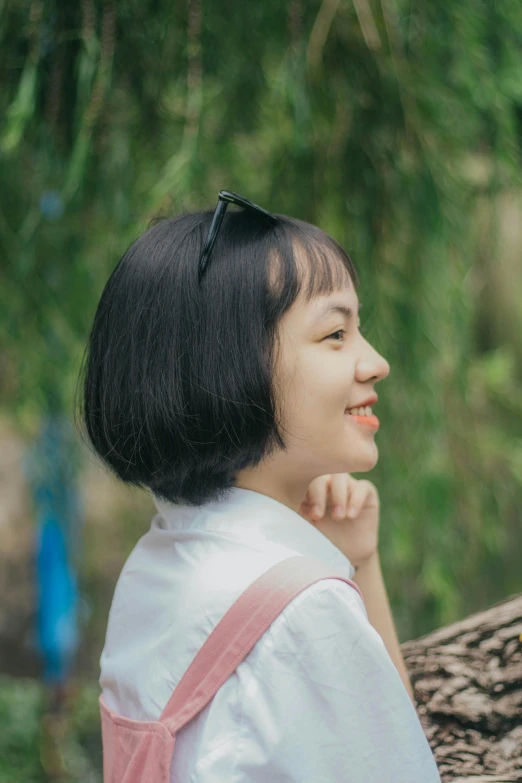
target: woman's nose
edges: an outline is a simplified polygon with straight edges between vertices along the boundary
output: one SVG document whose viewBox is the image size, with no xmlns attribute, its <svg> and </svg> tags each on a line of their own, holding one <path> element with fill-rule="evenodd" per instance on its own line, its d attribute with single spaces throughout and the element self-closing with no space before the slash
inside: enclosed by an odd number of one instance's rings
<svg viewBox="0 0 522 783">
<path fill-rule="evenodd" d="M 391 368 L 389 363 L 380 353 L 370 346 L 371 355 L 362 357 L 358 364 L 358 373 L 366 376 L 371 373 L 370 377 L 376 381 L 385 379 L 389 375 Z M 367 376 L 365 379 L 368 380 Z"/>
</svg>

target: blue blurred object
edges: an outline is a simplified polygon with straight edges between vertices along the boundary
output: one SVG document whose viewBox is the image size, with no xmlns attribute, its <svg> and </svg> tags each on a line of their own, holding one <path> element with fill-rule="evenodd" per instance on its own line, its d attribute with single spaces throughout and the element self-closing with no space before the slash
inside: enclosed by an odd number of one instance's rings
<svg viewBox="0 0 522 783">
<path fill-rule="evenodd" d="M 42 520 L 37 552 L 37 579 L 39 587 L 38 635 L 40 648 L 44 659 L 44 679 L 48 681 L 62 681 L 68 676 L 78 645 L 77 614 L 77 588 L 75 575 L 67 560 L 67 549 L 63 530 L 57 520 L 51 516 Z"/>
<path fill-rule="evenodd" d="M 47 190 L 49 191 L 44 191 L 40 197 L 39 203 L 40 211 L 44 219 L 49 220 L 56 220 L 62 217 L 64 212 L 64 204 L 59 191 L 55 190 Z"/>
<path fill-rule="evenodd" d="M 26 474 L 32 489 L 38 532 L 36 551 L 37 608 L 37 624 L 38 646 L 43 659 L 44 668 L 43 677 L 48 684 L 62 683 L 68 678 L 79 643 L 78 620 L 78 591 L 73 562 L 81 520 L 75 483 L 75 440 L 70 422 L 58 413 L 44 418 L 40 434 L 26 460 Z"/>
</svg>

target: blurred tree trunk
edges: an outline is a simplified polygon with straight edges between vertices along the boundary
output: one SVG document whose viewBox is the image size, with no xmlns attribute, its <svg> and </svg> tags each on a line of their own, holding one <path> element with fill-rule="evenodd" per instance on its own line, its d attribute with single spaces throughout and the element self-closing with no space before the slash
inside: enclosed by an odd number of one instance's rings
<svg viewBox="0 0 522 783">
<path fill-rule="evenodd" d="M 522 781 L 522 594 L 509 598 L 483 611 L 417 639 L 400 645 L 413 683 L 419 717 L 437 762 L 443 783 L 462 779 L 469 781 Z"/>
</svg>

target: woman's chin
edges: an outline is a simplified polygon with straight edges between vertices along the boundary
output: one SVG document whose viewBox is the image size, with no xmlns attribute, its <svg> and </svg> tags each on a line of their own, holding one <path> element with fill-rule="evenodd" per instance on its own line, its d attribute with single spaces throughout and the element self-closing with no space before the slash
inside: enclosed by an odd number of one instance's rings
<svg viewBox="0 0 522 783">
<path fill-rule="evenodd" d="M 378 462 L 379 454 L 377 445 L 374 440 L 367 448 L 361 450 L 355 455 L 351 455 L 347 461 L 351 466 L 351 468 L 346 468 L 346 472 L 366 472 L 372 470 Z"/>
</svg>

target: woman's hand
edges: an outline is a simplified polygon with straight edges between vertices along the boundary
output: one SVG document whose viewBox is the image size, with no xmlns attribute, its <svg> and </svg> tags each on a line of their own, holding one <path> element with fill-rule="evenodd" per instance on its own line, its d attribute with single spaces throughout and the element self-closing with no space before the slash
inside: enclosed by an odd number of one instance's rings
<svg viewBox="0 0 522 783">
<path fill-rule="evenodd" d="M 380 514 L 379 496 L 376 488 L 369 480 L 356 480 L 348 473 L 320 475 L 310 483 L 301 506 L 299 513 L 328 538 L 350 561 L 354 567 L 358 568 L 378 551 L 378 533 Z M 348 512 L 352 508 L 356 510 L 351 517 Z"/>
</svg>

